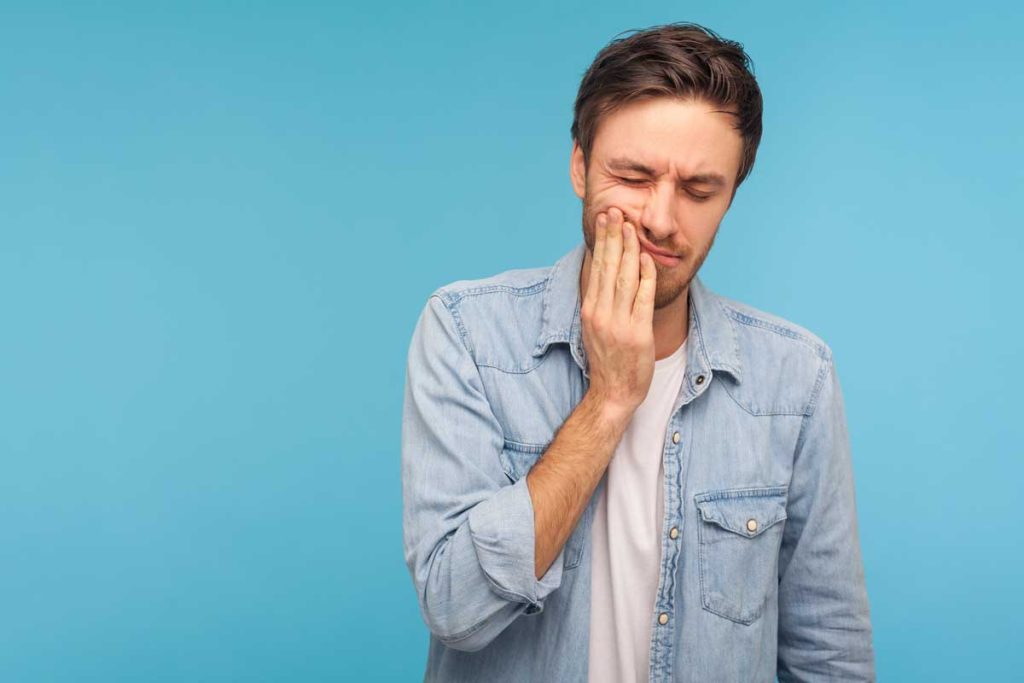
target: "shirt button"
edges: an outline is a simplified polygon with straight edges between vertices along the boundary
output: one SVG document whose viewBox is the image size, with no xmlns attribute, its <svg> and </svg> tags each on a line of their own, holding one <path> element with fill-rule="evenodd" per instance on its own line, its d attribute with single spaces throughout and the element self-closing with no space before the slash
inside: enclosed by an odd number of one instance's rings
<svg viewBox="0 0 1024 683">
<path fill-rule="evenodd" d="M 749 519 L 746 524 L 748 531 L 753 532 L 757 530 L 757 521 L 754 519 Z"/>
<path fill-rule="evenodd" d="M 678 444 L 680 441 L 681 437 L 679 432 L 677 431 L 678 432 L 674 432 L 672 436 L 672 440 L 674 444 Z"/>
<path fill-rule="evenodd" d="M 705 376 L 703 375 L 698 375 L 696 379 L 696 384 L 700 385 L 704 382 Z"/>
<path fill-rule="evenodd" d="M 659 623 L 663 625 L 667 623 L 669 618 L 667 613 L 661 613 L 658 619 Z"/>
<path fill-rule="evenodd" d="M 672 527 L 669 534 L 671 539 L 677 539 L 679 534 L 678 529 L 677 527 Z"/>
</svg>

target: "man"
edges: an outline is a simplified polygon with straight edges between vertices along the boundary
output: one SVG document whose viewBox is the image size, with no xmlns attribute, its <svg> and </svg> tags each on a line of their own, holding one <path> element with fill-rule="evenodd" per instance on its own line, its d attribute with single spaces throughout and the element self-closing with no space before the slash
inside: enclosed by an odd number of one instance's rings
<svg viewBox="0 0 1024 683">
<path fill-rule="evenodd" d="M 714 293 L 696 276 L 739 185 L 751 169 L 761 134 L 761 96 L 741 46 L 694 24 L 671 24 L 614 41 L 603 49 L 584 76 L 576 102 L 569 176 L 582 203 L 583 242 L 549 268 L 511 270 L 482 280 L 452 282 L 431 294 L 412 337 L 408 362 L 402 440 L 405 556 L 431 636 L 426 681 L 773 681 L 874 681 L 870 618 L 858 536 L 851 457 L 842 396 L 831 349 L 821 338 L 793 323 Z"/>
</svg>

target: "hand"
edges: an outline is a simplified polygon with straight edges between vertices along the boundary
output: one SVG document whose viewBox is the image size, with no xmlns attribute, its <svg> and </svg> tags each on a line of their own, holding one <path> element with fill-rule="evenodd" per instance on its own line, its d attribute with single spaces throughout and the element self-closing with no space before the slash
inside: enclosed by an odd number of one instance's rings
<svg viewBox="0 0 1024 683">
<path fill-rule="evenodd" d="M 588 391 L 605 407 L 623 416 L 630 416 L 646 397 L 653 375 L 655 356 L 653 328 L 653 314 L 657 272 L 652 257 L 641 250 L 634 226 L 625 220 L 620 209 L 612 208 L 597 215 L 595 240 L 586 289 L 581 307 L 583 339 L 589 366 L 590 386 Z"/>
</svg>

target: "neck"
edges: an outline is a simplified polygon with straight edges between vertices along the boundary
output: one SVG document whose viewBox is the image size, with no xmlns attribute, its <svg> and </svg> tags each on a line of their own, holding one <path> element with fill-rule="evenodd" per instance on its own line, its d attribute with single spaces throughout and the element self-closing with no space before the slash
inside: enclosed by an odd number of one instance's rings
<svg viewBox="0 0 1024 683">
<path fill-rule="evenodd" d="M 665 306 L 655 309 L 653 313 L 653 331 L 655 343 L 655 359 L 660 360 L 670 356 L 686 339 L 688 335 L 689 317 L 689 294 L 690 286 L 688 284 L 674 300 Z M 590 263 L 591 251 L 586 249 L 580 275 L 580 293 L 586 292 Z"/>
<path fill-rule="evenodd" d="M 655 308 L 653 315 L 653 328 L 655 343 L 655 357 L 657 361 L 669 356 L 685 341 L 688 335 L 689 313 L 689 285 L 687 285 L 679 295 L 669 304 L 661 308 Z"/>
</svg>

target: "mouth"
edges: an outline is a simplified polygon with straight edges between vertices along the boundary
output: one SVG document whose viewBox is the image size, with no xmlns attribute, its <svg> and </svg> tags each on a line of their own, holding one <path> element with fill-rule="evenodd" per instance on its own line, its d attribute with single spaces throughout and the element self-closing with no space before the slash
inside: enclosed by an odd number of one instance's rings
<svg viewBox="0 0 1024 683">
<path fill-rule="evenodd" d="M 645 251 L 658 263 L 667 267 L 672 267 L 676 266 L 682 261 L 682 257 L 671 252 L 656 248 L 648 243 L 642 238 L 640 238 L 640 246 Z"/>
</svg>

